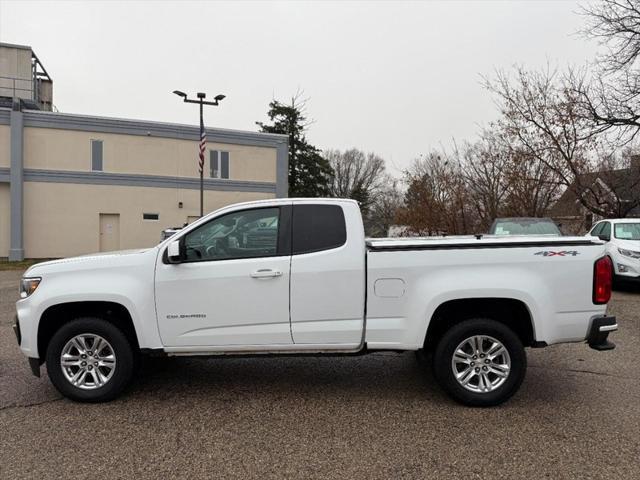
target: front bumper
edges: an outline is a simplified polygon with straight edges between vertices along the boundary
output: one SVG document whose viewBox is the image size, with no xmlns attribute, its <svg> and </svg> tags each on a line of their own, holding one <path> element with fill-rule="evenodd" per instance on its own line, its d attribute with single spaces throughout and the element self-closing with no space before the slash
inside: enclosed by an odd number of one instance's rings
<svg viewBox="0 0 640 480">
<path fill-rule="evenodd" d="M 614 273 L 617 279 L 624 280 L 635 281 L 640 280 L 640 260 L 619 254 L 612 256 L 612 258 L 614 265 Z"/>
<path fill-rule="evenodd" d="M 604 316 L 602 317 L 594 318 L 589 329 L 587 337 L 587 343 L 591 348 L 600 351 L 615 349 L 615 344 L 608 340 L 608 334 L 618 329 L 616 317 L 610 316 Z"/>
<path fill-rule="evenodd" d="M 20 346 L 22 341 L 22 335 L 20 330 L 20 326 L 17 314 L 15 317 L 15 322 L 13 325 L 13 329 L 15 334 L 17 338 L 18 345 Z"/>
<path fill-rule="evenodd" d="M 41 363 L 39 359 L 37 358 L 28 357 L 29 366 L 32 372 L 35 376 L 40 377 L 40 367 Z M 22 342 L 22 335 L 19 320 L 17 314 L 15 317 L 15 322 L 13 326 L 13 329 L 17 339 L 18 345 L 20 346 Z"/>
<path fill-rule="evenodd" d="M 619 281 L 622 281 L 632 283 L 640 283 L 640 275 L 634 275 L 626 273 L 616 273 L 615 275 L 615 279 Z"/>
</svg>

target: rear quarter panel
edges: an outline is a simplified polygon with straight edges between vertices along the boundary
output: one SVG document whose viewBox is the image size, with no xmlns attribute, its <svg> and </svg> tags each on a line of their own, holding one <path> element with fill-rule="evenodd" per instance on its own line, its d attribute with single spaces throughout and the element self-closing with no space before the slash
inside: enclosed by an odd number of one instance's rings
<svg viewBox="0 0 640 480">
<path fill-rule="evenodd" d="M 594 262 L 605 254 L 603 245 L 593 245 L 564 247 L 559 246 L 547 247 L 532 246 L 518 247 L 411 250 L 393 251 L 368 251 L 367 345 L 371 348 L 417 349 L 422 347 L 429 323 L 437 307 L 450 300 L 470 298 L 507 298 L 523 301 L 532 316 L 535 340 L 551 343 L 584 340 L 592 316 L 605 313 L 606 306 L 592 304 L 593 271 Z M 576 255 L 551 255 L 535 254 L 546 250 L 564 250 L 575 251 Z M 398 288 L 403 283 L 403 292 Z M 386 284 L 394 287 L 385 289 Z"/>
</svg>

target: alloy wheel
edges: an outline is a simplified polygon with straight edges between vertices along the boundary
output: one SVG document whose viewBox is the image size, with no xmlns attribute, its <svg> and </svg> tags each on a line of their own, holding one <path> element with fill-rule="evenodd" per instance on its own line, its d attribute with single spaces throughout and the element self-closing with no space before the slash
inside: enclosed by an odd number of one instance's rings
<svg viewBox="0 0 640 480">
<path fill-rule="evenodd" d="M 113 376 L 116 366 L 116 358 L 114 350 L 110 343 L 102 337 L 96 334 L 84 333 L 73 337 L 65 344 L 60 357 L 60 365 L 64 376 L 69 383 L 83 390 L 92 390 L 103 387 Z"/>
<path fill-rule="evenodd" d="M 467 390 L 477 393 L 485 393 L 493 391 L 500 387 L 508 378 L 511 368 L 511 361 L 508 351 L 500 341 L 490 336 L 482 335 L 475 335 L 464 340 L 457 346 L 452 357 L 451 366 L 454 376 L 459 384 Z"/>
</svg>

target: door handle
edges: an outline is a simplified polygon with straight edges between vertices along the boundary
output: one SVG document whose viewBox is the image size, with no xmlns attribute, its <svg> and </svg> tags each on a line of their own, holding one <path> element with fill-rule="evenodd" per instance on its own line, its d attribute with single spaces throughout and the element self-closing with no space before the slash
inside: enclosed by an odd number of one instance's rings
<svg viewBox="0 0 640 480">
<path fill-rule="evenodd" d="M 267 269 L 260 269 L 258 270 L 253 272 L 249 275 L 253 278 L 271 278 L 278 277 L 282 275 L 282 272 L 277 270 Z"/>
</svg>

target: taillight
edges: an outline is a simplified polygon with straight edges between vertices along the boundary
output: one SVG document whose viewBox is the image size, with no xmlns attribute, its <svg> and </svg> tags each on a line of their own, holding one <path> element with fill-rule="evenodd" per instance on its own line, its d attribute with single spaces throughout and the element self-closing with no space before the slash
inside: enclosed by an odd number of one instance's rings
<svg viewBox="0 0 640 480">
<path fill-rule="evenodd" d="M 593 298 L 593 304 L 605 304 L 609 302 L 611 295 L 612 287 L 613 267 L 611 259 L 608 257 L 603 257 L 596 261 L 594 267 Z"/>
</svg>

